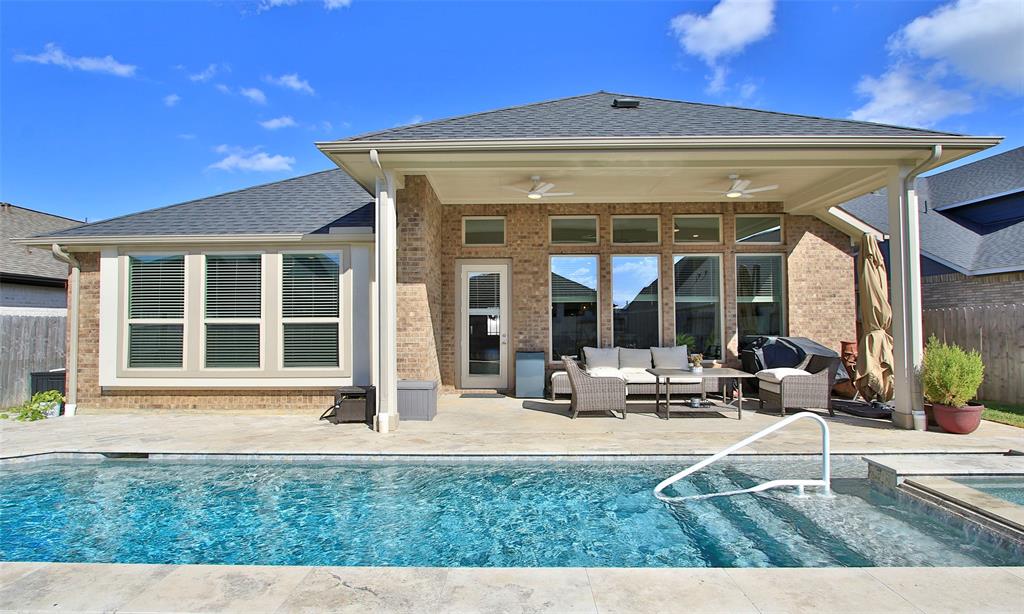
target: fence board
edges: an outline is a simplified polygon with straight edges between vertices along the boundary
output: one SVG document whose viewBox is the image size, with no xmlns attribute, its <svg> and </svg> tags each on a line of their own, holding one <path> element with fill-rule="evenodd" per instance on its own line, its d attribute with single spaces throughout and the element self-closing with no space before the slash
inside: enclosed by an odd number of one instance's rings
<svg viewBox="0 0 1024 614">
<path fill-rule="evenodd" d="M 62 316 L 39 316 L 0 314 L 0 409 L 17 405 L 27 400 L 30 390 L 30 371 L 44 371 L 65 367 L 65 338 L 66 318 Z"/>
</svg>

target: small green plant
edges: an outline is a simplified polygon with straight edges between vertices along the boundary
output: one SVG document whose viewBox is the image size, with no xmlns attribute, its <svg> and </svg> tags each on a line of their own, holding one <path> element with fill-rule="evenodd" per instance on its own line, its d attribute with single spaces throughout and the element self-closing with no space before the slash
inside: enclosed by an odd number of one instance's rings
<svg viewBox="0 0 1024 614">
<path fill-rule="evenodd" d="M 684 333 L 678 333 L 676 337 L 675 345 L 678 347 L 685 346 L 688 348 L 694 348 L 696 344 L 696 340 L 694 336 L 690 334 Z"/>
<path fill-rule="evenodd" d="M 984 366 L 979 353 L 975 351 L 967 352 L 955 345 L 948 345 L 939 341 L 933 334 L 926 345 L 922 367 L 922 381 L 924 397 L 932 403 L 952 407 L 963 407 L 970 399 L 974 398 L 983 380 Z"/>
<path fill-rule="evenodd" d="M 35 393 L 29 401 L 19 406 L 14 407 L 0 415 L 0 419 L 13 419 L 19 421 L 34 421 L 46 418 L 47 411 L 52 409 L 53 405 L 64 402 L 64 396 L 58 391 L 52 390 Z"/>
</svg>

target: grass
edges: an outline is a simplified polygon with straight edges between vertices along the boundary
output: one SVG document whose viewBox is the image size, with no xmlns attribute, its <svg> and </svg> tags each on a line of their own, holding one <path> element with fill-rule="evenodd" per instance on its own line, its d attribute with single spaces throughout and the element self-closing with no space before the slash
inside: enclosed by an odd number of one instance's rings
<svg viewBox="0 0 1024 614">
<path fill-rule="evenodd" d="M 1011 404 L 980 401 L 985 405 L 985 409 L 982 415 L 983 419 L 1019 427 L 1024 429 L 1024 405 L 1020 404 Z"/>
</svg>

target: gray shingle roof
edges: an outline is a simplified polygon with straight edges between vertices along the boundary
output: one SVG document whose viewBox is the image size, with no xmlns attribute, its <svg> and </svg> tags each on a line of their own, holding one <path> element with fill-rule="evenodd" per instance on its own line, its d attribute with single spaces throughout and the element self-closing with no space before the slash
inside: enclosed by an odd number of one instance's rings
<svg viewBox="0 0 1024 614">
<path fill-rule="evenodd" d="M 8 274 L 59 279 L 67 279 L 67 265 L 55 259 L 49 250 L 11 243 L 10 239 L 30 236 L 60 230 L 79 225 L 80 221 L 36 211 L 5 203 L 0 206 L 0 274 Z"/>
<path fill-rule="evenodd" d="M 358 135 L 344 140 L 361 141 L 564 138 L 609 137 L 712 136 L 913 136 L 950 134 L 918 129 L 847 120 L 830 119 L 750 109 L 601 92 L 456 117 Z M 639 108 L 612 108 L 612 100 L 625 97 L 640 100 Z"/>
<path fill-rule="evenodd" d="M 983 235 L 940 212 L 936 208 L 1004 193 L 1018 186 L 1024 187 L 1024 147 L 927 177 L 919 178 L 916 185 L 920 202 L 928 202 L 927 211 L 920 211 L 921 251 L 925 256 L 972 274 L 995 269 L 1024 269 L 1024 221 Z M 889 233 L 887 195 L 884 189 L 876 193 L 867 194 L 843 204 L 841 208 L 885 233 Z M 991 181 L 989 189 L 985 187 L 985 181 Z"/>
<path fill-rule="evenodd" d="M 372 227 L 374 223 L 373 198 L 341 169 L 332 169 L 285 180 L 92 223 L 47 235 L 56 239 L 67 237 L 105 237 L 154 235 L 305 234 L 326 232 L 332 227 Z"/>
</svg>

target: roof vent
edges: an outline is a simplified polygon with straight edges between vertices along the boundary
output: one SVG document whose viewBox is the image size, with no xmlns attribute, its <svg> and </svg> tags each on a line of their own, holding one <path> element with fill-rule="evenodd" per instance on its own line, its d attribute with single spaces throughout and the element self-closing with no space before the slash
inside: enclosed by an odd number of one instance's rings
<svg viewBox="0 0 1024 614">
<path fill-rule="evenodd" d="M 639 108 L 640 104 L 639 100 L 635 98 L 614 98 L 612 102 L 612 108 Z"/>
</svg>

